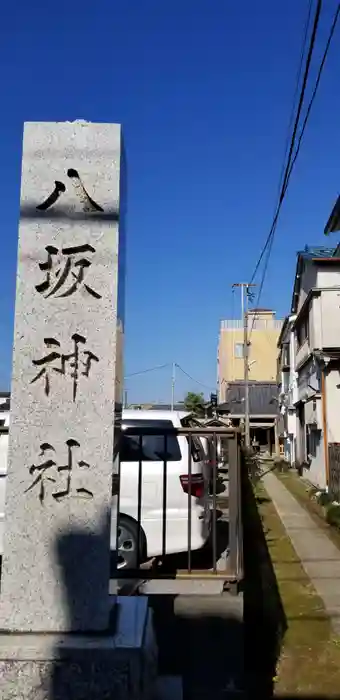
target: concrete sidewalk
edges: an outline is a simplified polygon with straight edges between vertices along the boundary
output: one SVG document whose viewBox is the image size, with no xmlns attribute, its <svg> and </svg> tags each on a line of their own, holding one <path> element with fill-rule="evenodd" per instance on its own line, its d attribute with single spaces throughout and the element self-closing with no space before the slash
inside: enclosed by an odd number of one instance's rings
<svg viewBox="0 0 340 700">
<path fill-rule="evenodd" d="M 340 551 L 317 525 L 306 511 L 273 473 L 268 473 L 263 478 L 263 484 L 276 509 L 297 554 L 307 574 L 324 603 L 327 612 L 331 619 L 333 628 L 336 634 L 340 634 Z"/>
</svg>

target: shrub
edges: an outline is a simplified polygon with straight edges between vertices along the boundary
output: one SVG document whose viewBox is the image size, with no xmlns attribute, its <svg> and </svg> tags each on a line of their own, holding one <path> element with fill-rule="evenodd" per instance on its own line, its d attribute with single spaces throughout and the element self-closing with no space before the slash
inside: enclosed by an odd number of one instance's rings
<svg viewBox="0 0 340 700">
<path fill-rule="evenodd" d="M 248 471 L 249 477 L 252 482 L 256 482 L 260 477 L 261 473 L 258 456 L 254 449 L 250 447 L 248 448 L 244 446 L 242 449 L 242 453 L 245 465 Z"/>
<path fill-rule="evenodd" d="M 329 524 L 338 527 L 336 528 L 340 528 L 340 505 L 331 504 L 327 509 L 326 515 L 326 519 Z"/>
<path fill-rule="evenodd" d="M 317 498 L 318 503 L 322 506 L 326 506 L 330 504 L 331 504 L 331 499 L 328 493 L 324 491 L 320 493 L 320 494 Z"/>
</svg>

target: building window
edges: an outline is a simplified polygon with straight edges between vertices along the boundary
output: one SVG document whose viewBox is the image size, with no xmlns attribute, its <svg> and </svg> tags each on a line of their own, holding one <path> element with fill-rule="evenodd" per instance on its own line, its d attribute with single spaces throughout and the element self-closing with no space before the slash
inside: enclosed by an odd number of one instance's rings
<svg viewBox="0 0 340 700">
<path fill-rule="evenodd" d="M 283 372 L 282 383 L 282 389 L 285 394 L 288 394 L 289 390 L 289 382 L 290 376 L 289 378 L 289 373 L 285 372 L 284 374 Z"/>
<path fill-rule="evenodd" d="M 309 339 L 309 312 L 308 312 L 304 315 L 299 324 L 296 331 L 298 347 L 300 347 L 305 341 Z"/>
<path fill-rule="evenodd" d="M 244 356 L 244 344 L 242 343 L 235 343 L 234 348 L 234 354 L 235 358 L 240 358 L 241 360 Z"/>
<path fill-rule="evenodd" d="M 290 365 L 290 349 L 288 344 L 286 345 L 284 345 L 282 349 L 282 366 L 285 367 L 289 367 Z"/>
<path fill-rule="evenodd" d="M 317 457 L 318 447 L 319 449 L 321 438 L 321 434 L 322 436 L 321 430 L 315 429 L 314 426 L 308 426 L 307 431 L 307 459 L 309 455 L 314 458 Z"/>
</svg>

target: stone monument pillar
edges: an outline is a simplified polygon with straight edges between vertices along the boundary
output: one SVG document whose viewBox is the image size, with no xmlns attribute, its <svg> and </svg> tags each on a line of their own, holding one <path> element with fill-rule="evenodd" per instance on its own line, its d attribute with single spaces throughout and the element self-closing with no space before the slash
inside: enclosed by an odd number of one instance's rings
<svg viewBox="0 0 340 700">
<path fill-rule="evenodd" d="M 111 686 L 114 664 L 107 652 L 117 645 L 111 626 L 113 600 L 109 598 L 110 520 L 115 520 L 117 504 L 112 492 L 114 455 L 122 401 L 122 340 L 124 328 L 124 237 L 125 179 L 120 125 L 79 122 L 26 124 L 24 130 L 16 301 L 4 546 L 0 602 L 0 680 L 2 700 L 13 697 L 14 683 L 19 682 L 18 697 L 33 697 L 38 700 L 82 697 L 99 698 L 104 680 L 89 663 L 96 659 L 110 667 Z M 63 658 L 64 662 L 56 677 L 53 666 Z M 80 666 L 71 663 L 75 652 Z"/>
</svg>

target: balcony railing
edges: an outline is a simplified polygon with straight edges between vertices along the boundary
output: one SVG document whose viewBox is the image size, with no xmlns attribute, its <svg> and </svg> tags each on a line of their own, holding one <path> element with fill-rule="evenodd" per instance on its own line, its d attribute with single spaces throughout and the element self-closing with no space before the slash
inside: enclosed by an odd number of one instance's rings
<svg viewBox="0 0 340 700">
<path fill-rule="evenodd" d="M 248 321 L 249 330 L 251 328 L 254 330 L 274 330 L 281 331 L 283 321 L 275 319 L 257 319 L 253 322 L 251 315 Z M 221 320 L 221 330 L 239 330 L 243 329 L 243 320 L 232 320 Z"/>
</svg>

